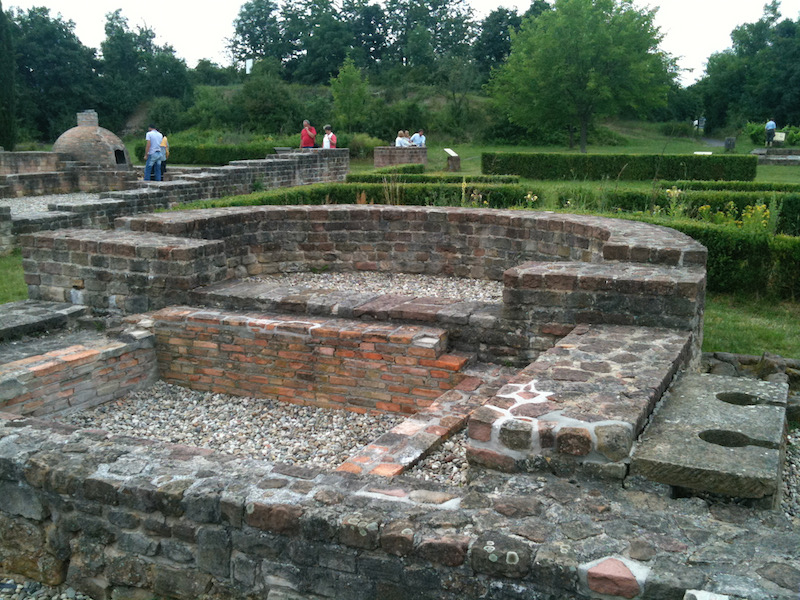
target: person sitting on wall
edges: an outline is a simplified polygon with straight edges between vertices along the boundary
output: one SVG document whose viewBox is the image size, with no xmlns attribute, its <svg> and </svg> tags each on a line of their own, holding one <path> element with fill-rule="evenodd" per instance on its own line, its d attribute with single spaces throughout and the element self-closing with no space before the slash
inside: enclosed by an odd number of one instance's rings
<svg viewBox="0 0 800 600">
<path fill-rule="evenodd" d="M 410 145 L 409 139 L 405 137 L 405 133 L 403 130 L 399 130 L 395 142 L 395 147 L 409 147 Z"/>
<path fill-rule="evenodd" d="M 420 147 L 425 147 L 426 143 L 426 138 L 423 129 L 419 129 L 410 139 L 410 143 L 415 146 Z"/>
<path fill-rule="evenodd" d="M 149 182 L 151 178 L 150 172 L 151 168 L 153 169 L 154 181 L 162 181 L 161 170 L 161 164 L 163 157 L 161 149 L 162 134 L 158 132 L 154 124 L 150 124 L 146 136 L 144 180 Z"/>
<path fill-rule="evenodd" d="M 309 124 L 311 123 L 307 120 L 303 120 L 303 128 L 301 132 L 301 148 L 312 148 L 316 147 L 315 136 L 316 138 L 317 133 L 314 127 Z"/>
<path fill-rule="evenodd" d="M 325 133 L 323 139 L 323 149 L 336 149 L 337 140 L 336 136 L 332 131 L 331 125 L 325 125 L 324 128 Z"/>
</svg>

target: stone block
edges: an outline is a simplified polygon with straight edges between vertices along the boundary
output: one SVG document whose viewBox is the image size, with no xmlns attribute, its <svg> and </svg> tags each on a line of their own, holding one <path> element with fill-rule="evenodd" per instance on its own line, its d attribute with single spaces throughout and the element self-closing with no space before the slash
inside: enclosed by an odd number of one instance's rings
<svg viewBox="0 0 800 600">
<path fill-rule="evenodd" d="M 476 540 L 471 549 L 471 566 L 475 571 L 489 575 L 516 578 L 525 577 L 531 570 L 533 551 L 526 543 L 499 533 L 487 533 Z"/>
<path fill-rule="evenodd" d="M 642 437 L 642 441 L 632 457 L 632 473 L 674 486 L 744 498 L 778 498 L 780 492 L 786 404 L 788 385 L 740 378 L 686 374 L 674 385 L 667 399 Z"/>
</svg>

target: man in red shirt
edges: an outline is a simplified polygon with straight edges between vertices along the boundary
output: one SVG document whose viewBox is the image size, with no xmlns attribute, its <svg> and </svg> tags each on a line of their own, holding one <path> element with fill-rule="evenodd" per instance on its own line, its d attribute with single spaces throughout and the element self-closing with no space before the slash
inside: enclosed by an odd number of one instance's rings
<svg viewBox="0 0 800 600">
<path fill-rule="evenodd" d="M 315 128 L 311 126 L 309 120 L 303 120 L 303 129 L 301 132 L 301 148 L 311 148 L 315 147 L 315 142 L 316 132 Z"/>
</svg>

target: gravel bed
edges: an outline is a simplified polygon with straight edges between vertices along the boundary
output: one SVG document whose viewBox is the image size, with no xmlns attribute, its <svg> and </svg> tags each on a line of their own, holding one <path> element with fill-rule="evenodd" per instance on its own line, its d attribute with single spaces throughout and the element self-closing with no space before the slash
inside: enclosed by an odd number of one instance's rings
<svg viewBox="0 0 800 600">
<path fill-rule="evenodd" d="M 782 501 L 782 508 L 784 512 L 788 517 L 796 519 L 800 523 L 800 427 L 796 427 L 788 433 L 787 447 L 783 473 L 784 489 L 784 495 Z"/>
<path fill-rule="evenodd" d="M 0 198 L 0 206 L 7 206 L 11 207 L 12 218 L 29 216 L 30 215 L 48 212 L 48 205 L 53 203 L 66 204 L 83 204 L 97 201 L 100 197 L 100 193 L 75 193 L 71 194 L 62 194 L 35 196 L 20 197 L 16 198 Z"/>
<path fill-rule="evenodd" d="M 0 599 L 19 600 L 91 600 L 91 598 L 83 593 L 77 592 L 72 587 L 62 586 L 55 588 L 31 580 L 21 581 L 17 581 L 8 578 L 0 579 Z"/>
<path fill-rule="evenodd" d="M 195 391 L 157 381 L 152 387 L 90 410 L 61 417 L 62 421 L 79 427 L 103 429 L 115 434 L 121 434 L 213 449 L 237 456 L 298 465 L 334 469 L 359 449 L 403 421 L 405 417 L 392 414 L 366 415 L 347 411 L 295 405 L 277 401 Z"/>
<path fill-rule="evenodd" d="M 423 297 L 431 296 L 463 300 L 490 302 L 498 302 L 502 301 L 503 285 L 502 281 L 497 281 L 413 274 L 360 271 L 358 272 L 325 272 L 321 273 L 303 272 L 253 277 L 250 280 L 286 285 L 333 289 L 341 291 L 351 291 L 355 290 Z"/>
</svg>

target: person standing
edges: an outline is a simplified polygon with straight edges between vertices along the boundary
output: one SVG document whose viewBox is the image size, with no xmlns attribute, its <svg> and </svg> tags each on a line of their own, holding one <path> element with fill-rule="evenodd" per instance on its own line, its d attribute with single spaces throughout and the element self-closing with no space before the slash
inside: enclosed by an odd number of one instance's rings
<svg viewBox="0 0 800 600">
<path fill-rule="evenodd" d="M 167 170 L 167 161 L 169 157 L 169 144 L 168 139 L 166 134 L 162 132 L 162 140 L 160 144 L 162 154 L 161 169 L 162 179 Z"/>
<path fill-rule="evenodd" d="M 301 148 L 311 148 L 315 147 L 315 138 L 317 133 L 314 127 L 309 124 L 311 123 L 307 120 L 303 120 L 303 128 L 301 132 Z"/>
<path fill-rule="evenodd" d="M 332 131 L 331 125 L 325 125 L 324 128 L 325 133 L 323 140 L 323 149 L 336 149 L 337 140 L 336 136 Z"/>
<path fill-rule="evenodd" d="M 152 167 L 155 181 L 161 181 L 161 162 L 163 157 L 161 151 L 161 142 L 163 137 L 161 133 L 157 131 L 156 126 L 150 123 L 146 136 L 144 177 L 144 181 L 148 181 L 152 178 L 150 172 Z"/>
<path fill-rule="evenodd" d="M 768 147 L 772 146 L 775 134 L 776 128 L 776 124 L 771 117 L 766 124 L 765 127 L 766 146 Z"/>
<path fill-rule="evenodd" d="M 425 147 L 426 143 L 426 138 L 423 129 L 419 129 L 410 139 L 411 144 L 418 147 Z"/>
</svg>

